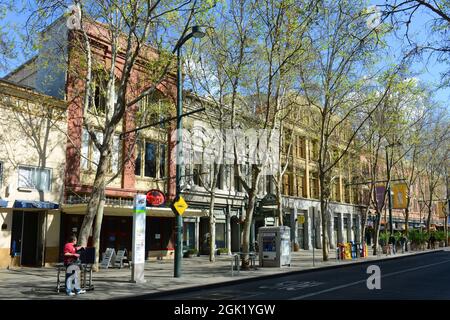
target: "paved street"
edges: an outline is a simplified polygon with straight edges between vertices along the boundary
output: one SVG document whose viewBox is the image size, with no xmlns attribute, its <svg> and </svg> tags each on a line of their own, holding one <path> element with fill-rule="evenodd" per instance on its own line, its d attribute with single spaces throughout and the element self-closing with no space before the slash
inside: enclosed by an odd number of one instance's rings
<svg viewBox="0 0 450 320">
<path fill-rule="evenodd" d="M 282 275 L 268 279 L 255 279 L 254 281 L 236 284 L 227 284 L 211 289 L 205 289 L 197 291 L 159 296 L 159 299 L 170 300 L 182 300 L 186 299 L 201 300 L 241 300 L 245 299 L 268 300 L 332 299 L 450 299 L 450 251 L 443 251 L 422 255 L 410 256 L 399 259 L 392 259 L 373 262 L 381 269 L 381 290 L 369 290 L 366 285 L 367 280 L 370 275 L 366 273 L 369 264 L 350 265 L 335 269 L 317 270 L 296 274 Z M 150 295 L 146 298 L 151 299 L 155 297 Z"/>
<path fill-rule="evenodd" d="M 330 261 L 322 262 L 318 250 L 316 250 L 316 261 L 313 266 L 312 251 L 301 250 L 292 254 L 291 267 L 275 268 L 260 268 L 254 270 L 231 274 L 231 257 L 226 255 L 219 255 L 215 263 L 210 263 L 207 256 L 195 257 L 183 260 L 183 272 L 181 278 L 173 278 L 173 260 L 155 260 L 146 262 L 145 271 L 145 278 L 148 282 L 141 284 L 130 283 L 131 273 L 129 268 L 119 269 L 102 269 L 98 272 L 93 273 L 93 283 L 96 289 L 80 296 L 68 297 L 62 292 L 58 293 L 54 290 L 56 286 L 56 271 L 54 267 L 38 268 L 16 268 L 8 270 L 0 270 L 0 299 L 64 300 L 68 299 L 83 300 L 102 300 L 118 298 L 133 298 L 148 294 L 162 294 L 171 290 L 192 288 L 197 291 L 202 287 L 212 285 L 219 285 L 236 281 L 244 287 L 253 285 L 241 283 L 257 277 L 272 277 L 292 272 L 304 271 L 326 267 L 338 267 L 349 264 L 388 259 L 404 261 L 403 257 L 410 255 L 422 255 L 426 253 L 423 259 L 428 259 L 430 251 L 410 252 L 393 256 L 380 255 L 354 260 L 336 261 L 332 253 Z M 276 298 L 276 292 L 282 291 L 268 288 L 261 288 L 271 293 L 266 297 L 268 298 Z M 312 273 L 301 275 L 296 275 L 308 280 L 301 281 L 320 281 L 315 278 L 311 278 Z M 345 272 L 342 268 L 328 270 L 334 278 L 337 273 Z M 186 298 L 193 299 L 202 294 L 197 292 L 193 295 L 192 291 Z M 223 293 L 218 292 L 208 298 L 222 298 Z M 249 298 L 254 292 L 248 292 Z M 278 282 L 276 279 L 267 283 Z M 263 299 L 267 296 L 255 297 Z M 296 284 L 301 286 L 307 284 Z"/>
</svg>

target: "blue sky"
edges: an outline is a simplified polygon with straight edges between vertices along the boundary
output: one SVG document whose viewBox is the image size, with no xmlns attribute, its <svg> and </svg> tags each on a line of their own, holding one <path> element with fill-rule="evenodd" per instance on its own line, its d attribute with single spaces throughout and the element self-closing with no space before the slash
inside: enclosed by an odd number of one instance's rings
<svg viewBox="0 0 450 320">
<path fill-rule="evenodd" d="M 417 60 L 411 67 L 412 71 L 417 73 L 416 77 L 421 81 L 433 87 L 440 82 L 440 73 L 450 67 L 449 66 L 438 62 L 433 58 L 421 61 Z M 419 42 L 424 42 L 430 38 L 429 30 L 431 25 L 425 23 L 433 17 L 427 10 L 417 11 L 414 17 L 413 23 L 410 27 L 410 35 Z M 10 14 L 2 21 L 0 21 L 0 25 L 9 30 L 12 37 L 18 41 L 20 40 L 13 29 L 23 30 L 28 12 L 26 11 L 19 15 L 15 14 Z M 398 58 L 401 54 L 401 49 L 402 43 L 406 43 L 403 37 L 403 29 L 399 34 L 402 38 L 391 36 L 387 40 L 392 49 L 392 59 Z M 440 102 L 449 108 L 448 103 L 450 96 L 450 88 L 445 88 L 435 91 L 435 100 Z M 27 60 L 30 56 L 19 54 L 18 58 L 10 61 L 9 67 L 7 71 L 0 71 L 0 78 Z M 384 4 L 385 0 L 370 0 L 368 5 L 377 5 Z"/>
<path fill-rule="evenodd" d="M 422 82 L 432 87 L 436 87 L 439 85 L 441 78 L 440 74 L 444 71 L 450 68 L 449 64 L 438 63 L 434 57 L 430 58 L 427 54 L 423 59 L 417 59 L 410 67 L 413 72 L 417 73 L 416 77 Z M 430 31 L 431 27 L 430 20 L 436 17 L 431 14 L 429 10 L 423 9 L 418 9 L 413 17 L 413 21 L 410 25 L 409 30 L 409 35 L 412 40 L 418 43 L 424 43 L 428 41 L 433 40 Z M 401 54 L 401 47 L 408 44 L 407 40 L 404 36 L 406 29 L 402 28 L 396 35 L 392 35 L 387 38 L 388 45 L 392 47 L 392 53 L 397 59 Z M 435 100 L 440 102 L 449 109 L 448 102 L 450 95 L 450 88 L 445 88 L 434 91 L 434 96 Z M 384 0 L 370 0 L 369 5 L 384 5 L 386 1 Z"/>
</svg>

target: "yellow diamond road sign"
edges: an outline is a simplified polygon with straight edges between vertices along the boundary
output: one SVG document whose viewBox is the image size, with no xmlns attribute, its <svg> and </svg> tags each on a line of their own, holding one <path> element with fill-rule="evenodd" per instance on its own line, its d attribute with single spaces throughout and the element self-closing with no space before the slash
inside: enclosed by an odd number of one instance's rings
<svg viewBox="0 0 450 320">
<path fill-rule="evenodd" d="M 179 215 L 183 215 L 183 214 L 188 207 L 188 206 L 183 197 L 181 196 L 179 196 L 177 200 L 173 203 L 173 207 L 175 210 Z"/>
</svg>

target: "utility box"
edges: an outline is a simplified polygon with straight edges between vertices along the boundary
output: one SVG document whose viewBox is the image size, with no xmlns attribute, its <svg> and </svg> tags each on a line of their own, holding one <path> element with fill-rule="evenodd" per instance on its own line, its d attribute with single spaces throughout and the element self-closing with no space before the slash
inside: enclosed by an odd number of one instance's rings
<svg viewBox="0 0 450 320">
<path fill-rule="evenodd" d="M 273 267 L 290 266 L 291 262 L 290 237 L 290 228 L 286 226 L 281 226 L 277 227 L 262 227 L 258 229 L 259 258 L 259 265 L 262 267 Z"/>
</svg>

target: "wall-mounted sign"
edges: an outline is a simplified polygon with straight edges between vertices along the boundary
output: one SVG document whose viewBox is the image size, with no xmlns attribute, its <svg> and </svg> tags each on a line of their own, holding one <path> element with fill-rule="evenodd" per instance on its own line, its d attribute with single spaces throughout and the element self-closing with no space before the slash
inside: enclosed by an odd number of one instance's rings
<svg viewBox="0 0 450 320">
<path fill-rule="evenodd" d="M 151 189 L 153 190 L 149 190 L 146 195 L 147 202 L 147 206 L 152 207 L 156 207 L 164 205 L 166 199 L 164 194 L 162 191 L 155 189 Z"/>
</svg>

